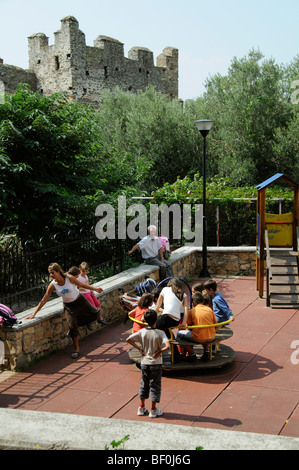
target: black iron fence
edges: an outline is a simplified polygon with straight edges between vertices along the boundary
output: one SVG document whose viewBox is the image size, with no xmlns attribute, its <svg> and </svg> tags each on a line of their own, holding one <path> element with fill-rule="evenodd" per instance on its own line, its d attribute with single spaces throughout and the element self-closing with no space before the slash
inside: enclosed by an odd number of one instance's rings
<svg viewBox="0 0 299 470">
<path fill-rule="evenodd" d="M 89 275 L 91 282 L 97 282 L 141 262 L 141 257 L 136 250 L 134 255 L 128 256 L 128 251 L 137 241 L 128 240 L 100 240 L 94 236 L 86 235 L 78 240 L 58 243 L 56 236 L 52 247 L 40 249 L 29 249 L 30 244 L 26 243 L 21 246 L 13 237 L 0 247 L 0 302 L 9 306 L 17 313 L 36 304 L 41 298 L 49 282 L 48 267 L 52 262 L 58 262 L 66 272 L 71 266 L 78 266 L 83 261 L 87 261 L 91 269 Z M 208 246 L 256 246 L 256 200 L 252 199 L 245 201 L 233 201 L 229 204 L 224 205 L 216 202 L 207 206 L 208 234 Z M 289 202 L 282 200 L 274 200 L 271 212 L 275 213 L 290 210 Z M 169 235 L 172 250 L 185 243 L 182 236 L 180 240 L 173 239 L 171 228 Z"/>
<path fill-rule="evenodd" d="M 87 261 L 90 267 L 89 277 L 93 283 L 122 271 L 129 262 L 127 253 L 128 249 L 126 241 L 120 240 L 100 240 L 93 236 L 62 244 L 58 244 L 45 249 L 34 251 L 27 250 L 26 246 L 14 243 L 9 244 L 1 253 L 0 276 L 0 302 L 9 306 L 17 313 L 36 304 L 41 298 L 44 293 L 49 282 L 48 267 L 53 261 L 61 265 L 63 270 L 66 271 L 72 266 L 79 266 L 81 262 Z"/>
</svg>

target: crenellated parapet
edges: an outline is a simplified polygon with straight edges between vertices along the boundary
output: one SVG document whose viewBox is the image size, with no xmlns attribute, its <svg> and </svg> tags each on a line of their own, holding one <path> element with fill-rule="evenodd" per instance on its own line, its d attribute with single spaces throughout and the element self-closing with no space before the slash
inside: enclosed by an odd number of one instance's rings
<svg viewBox="0 0 299 470">
<path fill-rule="evenodd" d="M 154 64 L 153 54 L 149 49 L 141 47 L 131 47 L 127 59 L 124 55 L 124 44 L 116 39 L 106 36 L 100 35 L 95 39 L 92 47 L 86 45 L 84 33 L 80 30 L 78 21 L 72 15 L 61 19 L 61 28 L 54 35 L 54 45 L 49 45 L 48 37 L 41 32 L 28 37 L 29 57 L 29 70 L 35 73 L 38 85 L 38 92 L 49 95 L 55 92 L 65 92 L 71 100 L 96 103 L 100 101 L 101 92 L 105 89 L 113 90 L 118 87 L 126 91 L 136 92 L 140 90 L 145 90 L 148 85 L 153 85 L 157 90 L 174 98 L 178 98 L 178 49 L 166 47 L 157 59 L 157 65 Z"/>
</svg>

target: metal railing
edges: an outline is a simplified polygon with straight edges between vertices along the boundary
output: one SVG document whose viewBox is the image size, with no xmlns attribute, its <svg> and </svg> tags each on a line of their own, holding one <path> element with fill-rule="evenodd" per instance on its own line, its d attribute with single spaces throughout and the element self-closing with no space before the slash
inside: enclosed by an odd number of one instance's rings
<svg viewBox="0 0 299 470">
<path fill-rule="evenodd" d="M 50 263 L 57 262 L 66 271 L 72 266 L 77 266 L 83 261 L 87 261 L 90 266 L 91 281 L 95 282 L 120 272 L 130 266 L 127 254 L 128 250 L 136 243 L 131 240 L 98 240 L 95 235 L 81 236 L 79 240 L 70 241 L 66 243 L 58 243 L 58 235 L 53 237 L 53 246 L 41 249 L 30 249 L 30 243 L 25 242 L 22 246 L 15 241 L 5 245 L 5 249 L 0 247 L 0 303 L 4 303 L 14 309 L 16 313 L 35 305 L 45 291 L 49 278 L 47 269 Z M 242 204 L 237 205 L 230 212 L 223 206 L 217 204 L 217 200 L 212 204 L 207 204 L 208 234 L 208 246 L 256 246 L 256 200 L 253 198 L 246 201 L 246 210 Z M 180 240 L 173 240 L 171 236 L 172 231 L 170 228 L 170 236 L 171 250 L 184 244 L 183 236 Z M 141 256 L 137 254 L 130 257 L 130 261 L 141 262 Z M 281 212 L 283 200 L 279 199 L 275 201 L 279 206 L 279 212 Z M 71 235 L 69 233 L 65 235 L 69 239 Z M 87 234 L 94 233 L 91 229 Z"/>
<path fill-rule="evenodd" d="M 32 306 L 39 300 L 45 291 L 49 282 L 48 267 L 52 262 L 56 262 L 61 265 L 63 270 L 66 271 L 72 266 L 79 266 L 81 262 L 87 261 L 90 267 L 90 272 L 89 276 L 94 283 L 104 278 L 122 271 L 127 258 L 127 246 L 126 241 L 120 240 L 100 240 L 93 236 L 62 244 L 58 244 L 47 248 L 35 251 L 30 251 L 24 246 L 14 244 L 1 253 L 0 274 L 0 302 L 11 307 L 16 313 Z"/>
</svg>

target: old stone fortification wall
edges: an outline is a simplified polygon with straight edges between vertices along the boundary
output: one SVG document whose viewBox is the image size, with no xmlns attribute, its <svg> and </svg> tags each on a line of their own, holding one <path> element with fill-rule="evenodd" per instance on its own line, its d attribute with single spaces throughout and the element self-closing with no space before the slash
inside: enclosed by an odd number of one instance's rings
<svg viewBox="0 0 299 470">
<path fill-rule="evenodd" d="M 49 38 L 43 33 L 34 34 L 28 38 L 29 58 L 29 69 L 25 70 L 4 64 L 1 58 L 0 63 L 0 79 L 3 83 L 8 94 L 14 92 L 18 83 L 24 82 L 29 83 L 33 91 L 46 95 L 50 95 L 56 92 L 65 92 L 70 100 L 97 104 L 104 89 L 115 90 L 117 86 L 126 91 L 136 92 L 140 90 L 144 91 L 148 85 L 153 85 L 157 90 L 174 98 L 178 98 L 178 49 L 167 46 L 157 58 L 157 66 L 154 65 L 153 53 L 148 49 L 140 47 L 133 47 L 128 54 L 128 59 L 124 55 L 124 44 L 117 40 L 106 36 L 97 36 L 93 47 L 86 45 L 85 34 L 80 30 L 78 21 L 71 16 L 61 19 L 61 29 L 54 33 L 54 44 L 49 46 Z"/>
<path fill-rule="evenodd" d="M 14 93 L 19 83 L 29 83 L 31 90 L 37 90 L 37 79 L 35 73 L 31 71 L 27 70 L 11 65 L 3 64 L 2 58 L 0 61 L 0 80 L 4 85 L 3 90 L 1 86 L 1 91 L 11 94 Z"/>
<path fill-rule="evenodd" d="M 62 349 L 69 345 L 68 328 L 61 299 L 57 298 L 48 302 L 33 320 L 23 320 L 28 315 L 35 309 L 30 309 L 17 315 L 17 318 L 23 322 L 11 328 L 0 328 L 0 340 L 4 342 L 5 348 L 5 358 L 4 369 L 16 370 L 28 366 L 31 362 L 57 350 Z M 134 290 L 136 285 L 148 276 L 158 281 L 158 270 L 153 266 L 140 265 L 136 268 L 128 270 L 98 283 L 96 285 L 102 287 L 104 293 L 99 295 L 101 306 L 101 311 L 103 318 L 111 323 L 124 319 L 124 312 L 119 301 L 121 287 L 126 293 Z M 210 249 L 208 253 L 208 268 L 211 276 L 222 275 L 255 275 L 255 248 L 220 248 Z M 195 247 L 183 247 L 174 252 L 171 257 L 175 276 L 180 277 L 186 280 L 198 277 L 201 267 L 201 250 Z M 99 324 L 93 322 L 93 332 L 84 327 L 80 328 L 80 337 L 88 336 L 103 327 Z"/>
</svg>

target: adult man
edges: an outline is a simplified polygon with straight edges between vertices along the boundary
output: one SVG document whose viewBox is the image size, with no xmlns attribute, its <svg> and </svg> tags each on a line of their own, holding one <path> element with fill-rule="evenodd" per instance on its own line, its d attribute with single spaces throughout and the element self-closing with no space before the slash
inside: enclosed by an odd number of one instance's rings
<svg viewBox="0 0 299 470">
<path fill-rule="evenodd" d="M 162 245 L 160 239 L 156 235 L 156 226 L 150 225 L 148 228 L 148 235 L 140 240 L 127 254 L 132 254 L 138 247 L 141 251 L 142 257 L 145 263 L 146 264 L 159 266 L 160 272 L 160 279 L 162 280 L 169 277 L 174 277 L 173 269 L 171 263 L 163 258 L 163 250 Z"/>
</svg>

